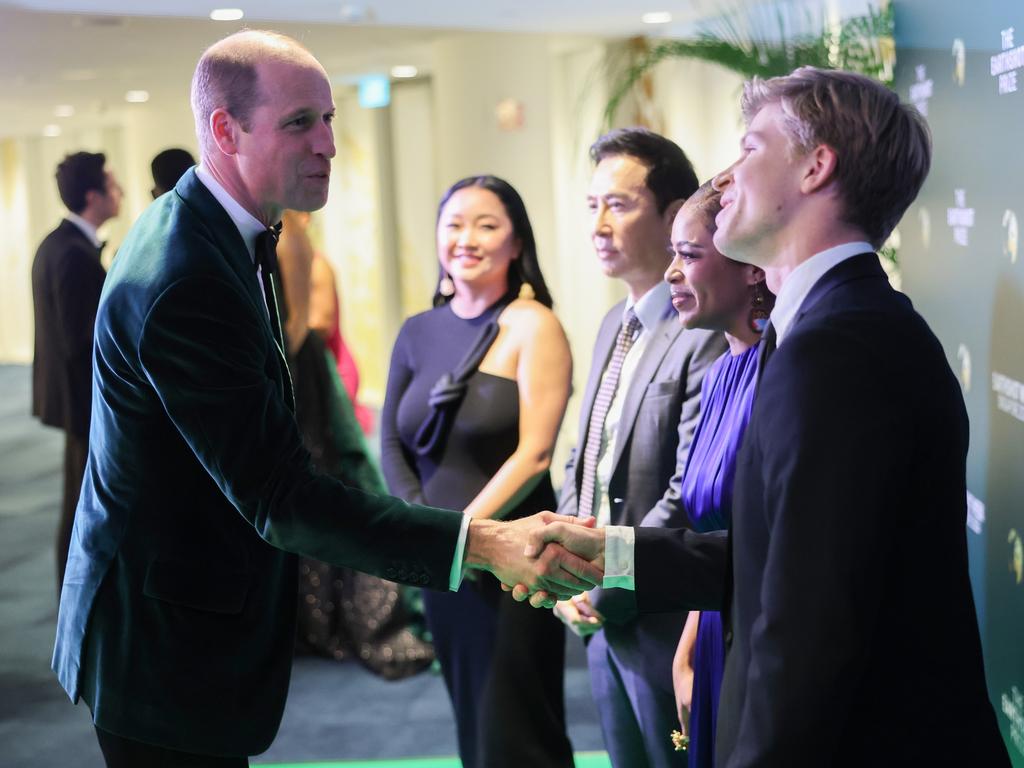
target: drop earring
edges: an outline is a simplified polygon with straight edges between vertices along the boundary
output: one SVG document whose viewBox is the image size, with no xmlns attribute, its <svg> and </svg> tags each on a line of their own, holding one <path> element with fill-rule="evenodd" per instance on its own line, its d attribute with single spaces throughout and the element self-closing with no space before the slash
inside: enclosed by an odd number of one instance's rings
<svg viewBox="0 0 1024 768">
<path fill-rule="evenodd" d="M 439 283 L 438 291 L 442 296 L 451 297 L 455 292 L 455 288 L 454 283 L 449 274 L 445 272 Z"/>
<path fill-rule="evenodd" d="M 764 282 L 756 283 L 752 288 L 753 292 L 751 306 L 748 317 L 748 325 L 752 331 L 759 334 L 763 332 L 771 315 L 766 307 L 766 302 L 763 290 Z"/>
</svg>

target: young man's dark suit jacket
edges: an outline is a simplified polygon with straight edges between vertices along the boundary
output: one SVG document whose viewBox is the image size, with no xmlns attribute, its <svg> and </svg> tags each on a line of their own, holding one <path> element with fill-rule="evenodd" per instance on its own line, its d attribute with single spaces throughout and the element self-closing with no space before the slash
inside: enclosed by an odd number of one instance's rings
<svg viewBox="0 0 1024 768">
<path fill-rule="evenodd" d="M 174 749 L 210 755 L 248 755 L 266 750 L 276 733 L 288 686 L 294 632 L 297 566 L 294 552 L 412 584 L 446 590 L 462 515 L 359 492 L 312 471 L 291 411 L 291 386 L 281 351 L 275 342 L 253 262 L 233 221 L 190 170 L 173 191 L 152 204 L 129 233 L 111 270 L 99 305 L 95 351 L 94 407 L 89 460 L 62 597 L 53 666 L 70 697 L 86 699 L 98 727 L 124 737 Z"/>
<path fill-rule="evenodd" d="M 732 627 L 726 633 L 728 653 L 719 711 L 718 762 L 728 768 L 853 766 L 1009 765 L 986 690 L 979 634 L 967 566 L 965 467 L 969 427 L 960 389 L 938 341 L 905 296 L 892 290 L 874 253 L 840 262 L 813 287 L 784 339 L 765 368 L 739 459 L 734 496 L 732 539 Z M 646 608 L 688 602 L 686 592 L 699 588 L 671 581 L 669 557 L 682 558 L 698 538 L 675 533 L 675 554 L 667 536 L 638 538 L 636 584 Z M 678 585 L 673 597 L 655 594 Z"/>
<path fill-rule="evenodd" d="M 35 330 L 33 367 L 32 414 L 49 426 L 56 427 L 82 440 L 88 436 L 92 383 L 92 341 L 97 308 L 105 276 L 100 260 L 100 253 L 82 230 L 68 219 L 64 219 L 40 244 L 33 262 L 32 272 Z"/>
<path fill-rule="evenodd" d="M 680 476 L 676 472 L 680 444 L 684 459 L 700 414 L 700 387 L 708 367 L 728 349 L 722 334 L 699 330 L 683 330 L 675 311 L 669 304 L 642 354 L 625 397 L 615 443 L 612 472 L 608 490 L 612 524 L 634 526 L 685 526 L 690 523 L 679 501 Z M 595 589 L 590 593 L 595 606 L 605 617 L 604 638 L 630 670 L 664 690 L 670 719 L 674 710 L 670 676 L 667 672 L 686 617 L 685 611 L 639 616 L 632 591 Z M 590 373 L 581 404 L 578 433 L 580 442 L 567 464 L 558 512 L 575 516 L 578 512 L 577 494 L 582 482 L 582 453 L 594 400 L 622 323 L 624 302 L 620 302 L 606 314 L 597 336 Z M 652 709 L 652 702 L 632 702 L 634 708 Z M 611 676 L 619 673 L 604 669 Z"/>
</svg>

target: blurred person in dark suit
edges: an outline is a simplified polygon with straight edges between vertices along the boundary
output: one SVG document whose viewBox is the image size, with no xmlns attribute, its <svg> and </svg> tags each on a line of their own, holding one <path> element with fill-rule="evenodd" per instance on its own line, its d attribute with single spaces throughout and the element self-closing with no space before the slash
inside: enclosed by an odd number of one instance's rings
<svg viewBox="0 0 1024 768">
<path fill-rule="evenodd" d="M 122 192 L 114 175 L 106 168 L 106 159 L 103 153 L 78 152 L 67 156 L 57 167 L 56 178 L 59 195 L 68 212 L 59 225 L 44 238 L 37 251 L 32 268 L 32 281 L 35 327 L 33 370 L 32 412 L 46 425 L 65 431 L 64 486 L 56 546 L 57 588 L 60 593 L 74 517 L 86 461 L 91 405 L 91 354 L 97 306 L 106 273 L 99 259 L 103 245 L 97 234 L 98 227 L 119 214 Z"/>
<path fill-rule="evenodd" d="M 154 199 L 173 189 L 185 172 L 196 164 L 194 157 L 187 150 L 180 148 L 169 148 L 158 153 L 151 162 L 151 172 L 154 182 L 151 194 Z"/>
</svg>

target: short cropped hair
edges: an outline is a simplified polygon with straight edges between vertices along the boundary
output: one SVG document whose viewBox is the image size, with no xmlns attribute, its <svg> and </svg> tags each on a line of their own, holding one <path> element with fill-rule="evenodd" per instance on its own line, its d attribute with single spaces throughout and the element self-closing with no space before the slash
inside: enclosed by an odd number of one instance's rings
<svg viewBox="0 0 1024 768">
<path fill-rule="evenodd" d="M 64 205 L 72 212 L 78 214 L 85 210 L 87 191 L 94 190 L 104 194 L 107 192 L 105 167 L 107 158 L 101 153 L 77 152 L 66 156 L 56 169 L 56 179 L 59 196 Z"/>
<path fill-rule="evenodd" d="M 161 191 L 168 191 L 174 188 L 179 180 L 189 168 L 196 164 L 194 159 L 190 152 L 181 148 L 172 148 L 161 151 L 154 157 L 151 163 L 151 171 L 155 186 Z"/>
<path fill-rule="evenodd" d="M 291 38 L 274 32 L 246 30 L 223 39 L 206 50 L 198 62 L 191 85 L 191 103 L 196 125 L 196 130 L 201 149 L 213 146 L 209 125 L 210 117 L 216 109 L 223 108 L 237 120 L 245 132 L 250 130 L 252 111 L 262 103 L 263 95 L 260 88 L 257 64 L 271 60 L 294 60 L 296 51 L 308 52 L 301 44 Z"/>
<path fill-rule="evenodd" d="M 843 207 L 843 220 L 864 232 L 875 249 L 882 245 L 918 193 L 930 169 L 931 155 L 931 136 L 926 122 L 917 110 L 902 103 L 894 92 L 871 78 L 850 72 L 801 67 L 789 75 L 765 80 L 755 78 L 745 84 L 741 107 L 748 124 L 763 107 L 778 103 L 784 115 L 783 128 L 794 150 L 804 154 L 823 144 L 834 150 L 837 156 L 835 179 Z"/>
<path fill-rule="evenodd" d="M 645 128 L 633 127 L 613 130 L 600 137 L 590 148 L 590 156 L 596 165 L 608 157 L 627 155 L 636 159 L 648 168 L 646 185 L 654 196 L 658 212 L 663 214 L 672 202 L 689 197 L 699 187 L 699 182 L 689 160 L 681 148 L 669 139 Z"/>
</svg>

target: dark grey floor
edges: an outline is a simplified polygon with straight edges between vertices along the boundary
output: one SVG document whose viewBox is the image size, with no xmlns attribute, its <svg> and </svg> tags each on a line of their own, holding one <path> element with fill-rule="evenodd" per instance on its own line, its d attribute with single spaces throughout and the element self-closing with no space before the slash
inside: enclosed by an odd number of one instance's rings
<svg viewBox="0 0 1024 768">
<path fill-rule="evenodd" d="M 73 707 L 48 669 L 55 627 L 55 596 L 53 546 L 60 492 L 63 439 L 61 432 L 44 428 L 29 417 L 29 368 L 0 365 L 0 765 L 12 768 L 101 768 L 102 760 L 92 732 L 88 711 L 83 706 Z M 455 754 L 455 736 L 442 680 L 429 674 L 388 684 L 355 665 L 301 657 L 295 664 L 290 695 L 279 735 L 270 751 L 253 761 L 260 763 L 447 755 Z M 570 637 L 566 682 L 570 735 L 577 751 L 602 750 L 601 738 L 579 643 Z"/>
</svg>

